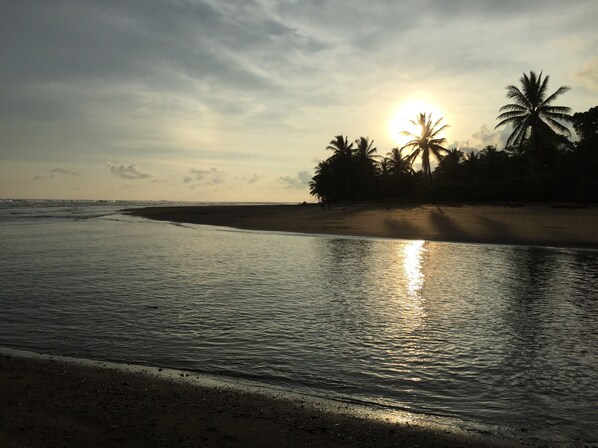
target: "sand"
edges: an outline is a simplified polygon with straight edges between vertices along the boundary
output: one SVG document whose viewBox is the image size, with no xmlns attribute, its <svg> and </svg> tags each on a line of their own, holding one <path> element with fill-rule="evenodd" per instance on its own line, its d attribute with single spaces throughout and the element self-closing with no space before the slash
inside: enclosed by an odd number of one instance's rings
<svg viewBox="0 0 598 448">
<path fill-rule="evenodd" d="M 334 205 L 329 209 L 323 209 L 318 205 L 209 206 L 195 207 L 154 207 L 126 211 L 136 216 L 160 220 L 231 227 L 242 229 L 393 238 L 419 240 L 569 247 L 598 248 L 598 206 L 546 205 L 522 205 L 518 204 L 500 205 L 463 204 L 457 205 L 354 205 Z"/>
<path fill-rule="evenodd" d="M 246 447 L 497 447 L 518 446 L 514 441 L 499 440 L 488 435 L 448 428 L 431 427 L 427 425 L 369 418 L 352 412 L 348 406 L 343 412 L 334 412 L 301 399 L 291 400 L 233 388 L 200 386 L 191 382 L 168 379 L 156 374 L 117 370 L 101 365 L 81 365 L 61 360 L 36 359 L 0 355 L 0 444 L 3 448 L 22 447 Z"/>
</svg>

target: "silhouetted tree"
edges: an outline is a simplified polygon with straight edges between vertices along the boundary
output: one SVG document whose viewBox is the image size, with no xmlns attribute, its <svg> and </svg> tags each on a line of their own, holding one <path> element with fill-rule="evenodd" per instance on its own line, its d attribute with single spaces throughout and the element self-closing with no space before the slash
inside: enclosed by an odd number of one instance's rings
<svg viewBox="0 0 598 448">
<path fill-rule="evenodd" d="M 579 113 L 575 113 L 572 117 L 573 126 L 580 139 L 577 146 L 585 149 L 592 150 L 598 154 L 598 105 L 585 112 Z"/>
<path fill-rule="evenodd" d="M 395 147 L 387 154 L 387 159 L 390 173 L 395 176 L 399 176 L 407 174 L 411 174 L 413 171 L 411 163 L 407 160 L 407 156 L 402 154 L 402 149 Z"/>
<path fill-rule="evenodd" d="M 385 192 L 395 197 L 407 197 L 410 193 L 413 181 L 413 170 L 410 163 L 406 160 L 406 156 L 403 154 L 401 149 L 394 147 L 383 160 L 386 167 L 386 176 L 383 180 L 383 187 Z"/>
<path fill-rule="evenodd" d="M 574 173 L 573 180 L 577 185 L 576 196 L 593 200 L 598 200 L 598 177 L 596 174 L 598 171 L 598 105 L 585 112 L 573 114 L 573 126 L 580 140 L 575 145 L 575 149 L 571 157 L 572 159 L 569 164 L 570 171 Z"/>
<path fill-rule="evenodd" d="M 499 122 L 494 129 L 506 125 L 513 125 L 513 131 L 507 141 L 507 146 L 516 146 L 521 152 L 527 142 L 533 152 L 538 167 L 542 167 L 544 163 L 545 150 L 550 146 L 555 146 L 558 134 L 570 135 L 569 129 L 558 121 L 571 121 L 570 108 L 559 106 L 552 106 L 551 103 L 564 93 L 571 89 L 566 86 L 561 86 L 552 94 L 547 94 L 549 76 L 542 77 L 542 72 L 538 76 L 532 70 L 528 76 L 525 72 L 520 79 L 521 89 L 513 85 L 507 86 L 507 97 L 514 101 L 501 107 L 497 118 Z"/>
<path fill-rule="evenodd" d="M 462 165 L 461 164 L 464 159 L 464 155 L 462 151 L 461 151 L 456 148 L 452 148 L 448 150 L 446 154 L 439 163 L 437 170 L 439 174 L 449 181 L 455 181 L 459 179 L 462 169 Z"/>
<path fill-rule="evenodd" d="M 327 160 L 319 162 L 316 167 L 315 174 L 311 181 L 309 182 L 310 194 L 323 202 L 331 201 L 335 195 L 335 190 L 333 170 L 333 163 L 332 159 L 327 159 Z"/>
<path fill-rule="evenodd" d="M 368 137 L 361 137 L 355 141 L 355 146 L 353 154 L 357 167 L 359 189 L 359 193 L 362 198 L 371 196 L 374 192 L 374 184 L 376 180 L 376 162 L 375 155 L 377 148 L 373 147 L 374 140 L 370 141 Z"/>
<path fill-rule="evenodd" d="M 411 148 L 412 152 L 407 159 L 412 166 L 417 157 L 421 155 L 422 161 L 422 172 L 429 178 L 430 187 L 432 187 L 432 175 L 430 163 L 430 157 L 433 156 L 439 161 L 443 158 L 443 154 L 448 150 L 442 146 L 447 140 L 443 137 L 439 137 L 440 133 L 450 126 L 445 124 L 439 127 L 442 117 L 433 123 L 431 114 L 421 113 L 417 116 L 417 121 L 409 120 L 415 125 L 421 128 L 419 136 L 408 131 L 402 131 L 400 134 L 414 138 L 401 148 Z"/>
<path fill-rule="evenodd" d="M 351 183 L 352 171 L 353 144 L 349 142 L 348 138 L 338 134 L 328 145 L 326 149 L 333 151 L 333 154 L 331 162 L 334 166 L 334 180 L 336 185 L 334 200 L 344 200 L 352 198 L 353 186 Z"/>
</svg>

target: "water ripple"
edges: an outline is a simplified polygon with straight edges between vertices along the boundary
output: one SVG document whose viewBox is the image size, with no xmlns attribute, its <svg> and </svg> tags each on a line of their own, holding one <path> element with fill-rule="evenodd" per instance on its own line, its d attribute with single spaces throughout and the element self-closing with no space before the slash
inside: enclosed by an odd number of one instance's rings
<svg viewBox="0 0 598 448">
<path fill-rule="evenodd" d="M 526 429 L 528 434 L 543 434 L 559 440 L 597 441 L 598 359 L 598 252 L 590 251 L 302 236 L 226 231 L 200 226 L 179 226 L 111 217 L 63 221 L 37 219 L 23 226 L 0 220 L 0 317 L 0 344 L 68 355 L 152 364 L 254 379 L 307 392 L 478 422 Z"/>
</svg>

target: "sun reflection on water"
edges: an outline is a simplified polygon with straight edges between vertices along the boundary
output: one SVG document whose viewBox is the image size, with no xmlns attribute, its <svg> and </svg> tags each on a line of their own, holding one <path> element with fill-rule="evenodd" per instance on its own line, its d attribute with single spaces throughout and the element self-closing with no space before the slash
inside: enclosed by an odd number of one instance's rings
<svg viewBox="0 0 598 448">
<path fill-rule="evenodd" d="M 425 245 L 425 241 L 411 241 L 400 245 L 401 249 L 399 253 L 399 268 L 403 271 L 399 273 L 401 280 L 401 286 L 402 294 L 397 304 L 398 308 L 396 318 L 397 331 L 403 334 L 411 334 L 419 329 L 424 325 L 426 318 L 425 302 L 423 298 L 423 289 L 425 281 L 424 266 L 425 262 L 424 255 L 426 251 Z M 410 350 L 417 350 L 416 346 L 412 346 Z"/>
<path fill-rule="evenodd" d="M 403 267 L 406 279 L 407 286 L 408 298 L 413 299 L 419 299 L 424 280 L 424 275 L 422 271 L 422 256 L 423 254 L 425 241 L 421 240 L 422 241 L 414 241 L 406 245 L 404 249 L 404 260 Z"/>
</svg>

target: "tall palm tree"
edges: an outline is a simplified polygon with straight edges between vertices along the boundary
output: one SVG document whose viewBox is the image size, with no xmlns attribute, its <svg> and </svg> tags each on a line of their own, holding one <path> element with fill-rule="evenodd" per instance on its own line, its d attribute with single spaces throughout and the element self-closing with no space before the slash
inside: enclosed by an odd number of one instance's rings
<svg viewBox="0 0 598 448">
<path fill-rule="evenodd" d="M 522 149 L 524 142 L 529 141 L 541 167 L 543 160 L 543 146 L 560 133 L 570 137 L 570 130 L 558 121 L 571 122 L 570 108 L 561 106 L 552 106 L 551 103 L 558 97 L 571 89 L 566 86 L 561 86 L 553 94 L 547 95 L 549 77 L 547 74 L 543 79 L 542 72 L 538 75 L 532 70 L 528 76 L 525 72 L 520 79 L 521 89 L 513 85 L 506 86 L 507 97 L 514 101 L 500 108 L 498 118 L 499 122 L 495 127 L 495 129 L 504 125 L 513 125 L 513 131 L 507 141 L 507 146 L 515 145 Z"/>
<path fill-rule="evenodd" d="M 422 168 L 424 175 L 428 176 L 431 188 L 432 186 L 432 179 L 430 163 L 431 155 L 440 161 L 448 150 L 442 146 L 447 140 L 443 137 L 439 137 L 440 133 L 449 127 L 446 123 L 438 128 L 443 117 L 433 122 L 431 114 L 420 113 L 417 118 L 417 122 L 413 120 L 409 121 L 422 129 L 419 136 L 408 131 L 402 131 L 400 134 L 414 138 L 400 149 L 411 148 L 412 152 L 407 158 L 411 166 L 420 154 L 422 159 Z"/>
<path fill-rule="evenodd" d="M 353 143 L 349 143 L 348 137 L 342 135 L 338 135 L 330 142 L 326 149 L 333 151 L 334 153 L 330 160 L 333 163 L 337 188 L 338 199 L 344 200 L 352 197 L 354 188 L 351 183 L 353 147 Z"/>
<path fill-rule="evenodd" d="M 375 155 L 377 148 L 373 146 L 374 140 L 370 141 L 368 137 L 361 137 L 355 141 L 354 155 L 357 159 L 360 166 L 366 166 L 373 165 L 375 161 Z"/>
<path fill-rule="evenodd" d="M 361 137 L 355 141 L 355 147 L 353 151 L 353 155 L 356 165 L 357 183 L 359 187 L 359 193 L 363 199 L 364 198 L 372 195 L 376 178 L 376 154 L 377 148 L 373 146 L 375 141 L 371 140 L 370 142 L 369 137 Z"/>
<path fill-rule="evenodd" d="M 342 135 L 334 136 L 334 138 L 329 144 L 326 149 L 334 151 L 334 156 L 340 159 L 345 160 L 351 158 L 353 148 L 353 144 L 348 142 L 348 138 Z"/>
</svg>

